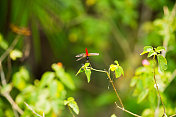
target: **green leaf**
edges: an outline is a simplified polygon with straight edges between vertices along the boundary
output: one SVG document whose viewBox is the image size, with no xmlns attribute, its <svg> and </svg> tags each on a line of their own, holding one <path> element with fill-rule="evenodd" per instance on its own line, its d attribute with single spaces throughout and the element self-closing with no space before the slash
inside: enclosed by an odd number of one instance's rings
<svg viewBox="0 0 176 117">
<path fill-rule="evenodd" d="M 117 69 L 117 65 L 111 64 L 110 66 L 110 70 L 113 71 L 115 71 Z"/>
<path fill-rule="evenodd" d="M 124 72 L 122 67 L 120 65 L 119 68 L 121 72 L 121 73 L 124 77 Z"/>
<path fill-rule="evenodd" d="M 149 46 L 145 46 L 144 49 L 144 51 L 139 55 L 142 55 L 151 51 L 152 49 L 153 51 L 153 47 Z"/>
<path fill-rule="evenodd" d="M 115 74 L 116 78 L 120 77 L 122 74 L 119 68 L 118 67 L 115 71 Z"/>
<path fill-rule="evenodd" d="M 138 97 L 138 103 L 142 102 L 146 97 L 148 95 L 149 91 L 147 88 L 146 90 L 142 91 Z"/>
<path fill-rule="evenodd" d="M 157 55 L 158 62 L 160 69 L 162 72 L 167 69 L 167 62 L 166 58 L 159 54 L 160 55 Z"/>
<path fill-rule="evenodd" d="M 53 64 L 52 67 L 53 69 L 56 73 L 57 78 L 59 78 L 62 83 L 67 87 L 73 90 L 74 88 L 75 90 L 75 86 L 72 78 L 70 75 L 71 74 L 66 73 L 63 67 L 58 66 L 57 64 Z"/>
<path fill-rule="evenodd" d="M 154 55 L 158 55 L 157 54 L 154 50 L 151 50 L 148 55 L 147 57 L 150 57 Z"/>
<path fill-rule="evenodd" d="M 134 87 L 136 85 L 137 81 L 137 79 L 135 78 L 133 78 L 130 83 L 130 87 Z"/>
<path fill-rule="evenodd" d="M 85 69 L 85 73 L 87 77 L 88 83 L 90 82 L 91 70 L 89 69 Z"/>
<path fill-rule="evenodd" d="M 78 71 L 76 74 L 76 76 L 80 73 L 84 71 L 84 66 L 82 66 Z"/>
<path fill-rule="evenodd" d="M 30 76 L 28 70 L 23 66 L 22 68 L 21 66 L 19 72 L 21 76 L 22 77 L 26 80 L 29 80 L 30 78 Z"/>
<path fill-rule="evenodd" d="M 116 60 L 113 62 L 117 64 L 117 66 L 119 66 L 119 64 L 117 60 Z"/>
<path fill-rule="evenodd" d="M 4 40 L 2 35 L 0 33 L 0 47 L 4 49 L 5 51 L 8 47 L 8 45 L 6 41 Z"/>
<path fill-rule="evenodd" d="M 15 87 L 21 91 L 26 87 L 26 83 L 24 78 L 20 76 L 22 75 L 18 72 L 14 74 L 12 80 L 13 83 Z"/>
<path fill-rule="evenodd" d="M 69 97 L 69 98 L 66 99 L 68 100 L 64 100 L 64 105 L 67 105 L 72 108 L 74 112 L 78 115 L 79 113 L 79 108 L 76 102 L 73 97 Z"/>
<path fill-rule="evenodd" d="M 161 51 L 162 51 L 166 49 L 162 46 L 159 46 L 154 50 L 159 53 Z"/>
<path fill-rule="evenodd" d="M 122 67 L 119 66 L 115 71 L 115 74 L 116 78 L 120 77 L 122 75 L 123 71 Z"/>
<path fill-rule="evenodd" d="M 54 78 L 55 76 L 54 72 L 45 72 L 42 76 L 40 83 L 40 87 L 43 87 L 50 84 Z"/>
<path fill-rule="evenodd" d="M 111 117 L 118 117 L 114 114 L 112 114 Z"/>
<path fill-rule="evenodd" d="M 83 66 L 87 67 L 91 64 L 89 63 L 85 63 L 85 65 Z"/>
<path fill-rule="evenodd" d="M 12 60 L 16 60 L 17 58 L 21 58 L 23 56 L 22 52 L 16 49 L 14 51 L 13 49 L 10 53 L 10 57 Z"/>
<path fill-rule="evenodd" d="M 49 85 L 50 97 L 55 98 L 56 98 L 56 99 L 61 97 L 61 93 L 64 89 L 64 87 L 62 83 L 57 80 L 53 80 Z"/>
</svg>

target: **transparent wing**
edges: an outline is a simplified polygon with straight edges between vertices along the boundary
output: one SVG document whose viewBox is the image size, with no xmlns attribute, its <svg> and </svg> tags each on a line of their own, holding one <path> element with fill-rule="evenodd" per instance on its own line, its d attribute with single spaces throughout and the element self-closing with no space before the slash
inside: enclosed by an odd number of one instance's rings
<svg viewBox="0 0 176 117">
<path fill-rule="evenodd" d="M 85 56 L 80 58 L 79 58 L 75 61 L 78 61 L 84 58 L 85 58 Z"/>
<path fill-rule="evenodd" d="M 90 53 L 87 55 L 92 56 L 98 56 L 100 54 L 98 53 Z"/>
<path fill-rule="evenodd" d="M 85 53 L 82 53 L 75 56 L 76 57 L 81 57 L 85 56 Z"/>
</svg>

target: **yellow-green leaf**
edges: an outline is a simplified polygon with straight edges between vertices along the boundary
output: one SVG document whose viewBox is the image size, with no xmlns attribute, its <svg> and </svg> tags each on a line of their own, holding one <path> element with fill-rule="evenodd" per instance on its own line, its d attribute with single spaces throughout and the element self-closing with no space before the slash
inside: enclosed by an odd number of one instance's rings
<svg viewBox="0 0 176 117">
<path fill-rule="evenodd" d="M 158 64 L 159 66 L 161 71 L 163 72 L 163 71 L 167 69 L 167 62 L 166 58 L 159 54 L 158 56 L 157 54 Z"/>
<path fill-rule="evenodd" d="M 73 110 L 78 116 L 79 112 L 79 108 L 76 102 L 73 97 L 69 97 L 69 98 L 66 99 L 68 100 L 64 100 L 64 105 L 68 105 L 69 107 L 73 109 Z"/>
<path fill-rule="evenodd" d="M 78 71 L 76 74 L 76 76 L 80 73 L 84 71 L 84 66 L 82 66 Z"/>
<path fill-rule="evenodd" d="M 10 57 L 12 60 L 16 60 L 17 58 L 21 58 L 23 54 L 22 53 L 22 52 L 16 49 L 14 51 L 13 49 L 10 53 Z"/>
<path fill-rule="evenodd" d="M 138 97 L 138 103 L 142 102 L 146 97 L 148 95 L 149 91 L 147 88 L 146 90 L 142 91 Z"/>
<path fill-rule="evenodd" d="M 4 40 L 2 35 L 0 33 L 0 47 L 4 49 L 5 51 L 8 47 L 8 45 L 6 41 Z"/>
<path fill-rule="evenodd" d="M 111 64 L 110 66 L 110 70 L 113 71 L 115 71 L 117 69 L 117 65 Z"/>
<path fill-rule="evenodd" d="M 89 69 L 85 69 L 85 73 L 87 77 L 88 83 L 90 82 L 91 70 Z"/>
<path fill-rule="evenodd" d="M 152 50 L 149 52 L 147 57 L 150 57 L 154 55 L 158 55 L 157 54 L 154 50 Z"/>
<path fill-rule="evenodd" d="M 153 47 L 149 46 L 145 46 L 144 49 L 144 51 L 139 55 L 142 55 L 151 51 L 152 49 L 153 51 Z"/>
<path fill-rule="evenodd" d="M 154 50 L 159 53 L 161 51 L 162 51 L 166 49 L 162 46 L 159 46 Z"/>
</svg>

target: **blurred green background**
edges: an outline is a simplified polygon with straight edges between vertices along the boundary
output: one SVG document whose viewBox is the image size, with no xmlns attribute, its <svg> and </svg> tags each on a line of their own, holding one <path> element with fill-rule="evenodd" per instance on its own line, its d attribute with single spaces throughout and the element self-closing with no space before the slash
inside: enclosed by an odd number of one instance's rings
<svg viewBox="0 0 176 117">
<path fill-rule="evenodd" d="M 12 86 L 11 95 L 16 102 L 24 111 L 24 116 L 32 116 L 31 111 L 22 103 L 25 101 L 35 109 L 38 113 L 45 112 L 46 116 L 58 117 L 67 117 L 72 116 L 68 108 L 63 105 L 63 100 L 73 96 L 79 107 L 80 112 L 78 117 L 110 117 L 113 113 L 120 117 L 130 117 L 132 116 L 116 108 L 114 102 L 119 103 L 105 74 L 96 72 L 92 72 L 90 84 L 88 83 L 85 74 L 75 75 L 85 60 L 76 61 L 75 55 L 85 52 L 85 47 L 90 52 L 96 52 L 101 54 L 95 57 L 91 57 L 90 60 L 93 67 L 99 69 L 108 69 L 110 64 L 117 60 L 124 70 L 126 76 L 113 80 L 126 109 L 131 111 L 140 115 L 147 109 L 152 109 L 148 113 L 153 112 L 152 110 L 155 104 L 146 103 L 147 99 L 140 103 L 138 103 L 137 97 L 132 95 L 135 88 L 130 87 L 131 80 L 135 74 L 136 69 L 142 65 L 142 61 L 145 57 L 140 56 L 144 46 L 148 45 L 156 47 L 159 46 L 164 46 L 167 50 L 165 54 L 168 64 L 169 77 L 173 76 L 171 81 L 164 83 L 168 86 L 163 90 L 163 96 L 168 104 L 167 109 L 169 114 L 174 114 L 176 111 L 175 107 L 176 103 L 175 81 L 174 71 L 176 68 L 176 44 L 175 40 L 176 28 L 176 18 L 175 16 L 176 8 L 174 7 L 175 1 L 173 0 L 87 0 L 6 0 L 1 0 L 0 3 L 0 54 L 2 55 L 17 36 L 13 27 L 17 28 L 24 27 L 30 30 L 30 36 L 21 36 L 15 48 L 22 52 L 23 56 L 15 61 L 11 60 L 7 57 L 2 63 L 7 82 Z M 0 116 L 6 116 L 8 117 L 15 116 L 9 102 L 0 94 Z M 57 62 L 62 62 L 61 68 L 56 68 L 50 65 Z M 45 98 L 40 103 L 36 103 L 42 98 Z M 154 115 L 147 115 L 150 117 Z"/>
</svg>

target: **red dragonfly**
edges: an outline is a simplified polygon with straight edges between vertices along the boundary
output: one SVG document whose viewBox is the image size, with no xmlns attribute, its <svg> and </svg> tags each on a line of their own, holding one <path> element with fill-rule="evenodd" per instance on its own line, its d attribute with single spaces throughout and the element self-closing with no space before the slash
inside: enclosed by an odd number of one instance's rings
<svg viewBox="0 0 176 117">
<path fill-rule="evenodd" d="M 75 61 L 78 61 L 84 58 L 87 58 L 85 59 L 89 60 L 89 56 L 98 56 L 100 54 L 98 53 L 88 53 L 87 47 L 86 50 L 85 48 L 86 53 L 82 53 L 75 56 L 78 57 L 80 57 Z"/>
</svg>

